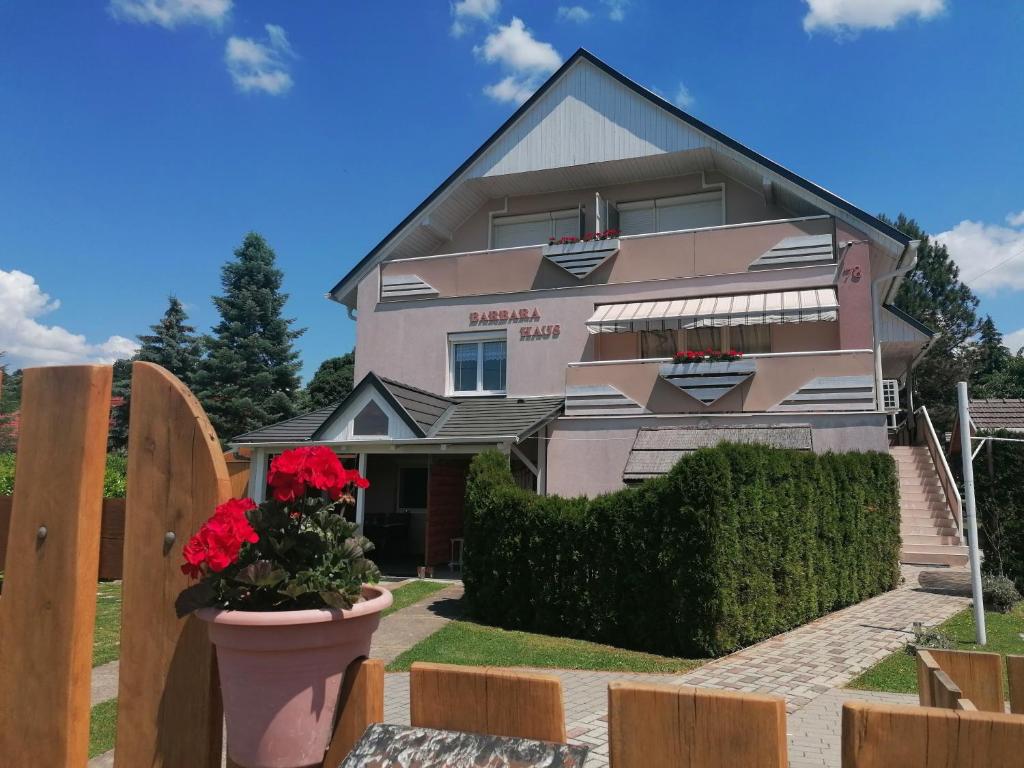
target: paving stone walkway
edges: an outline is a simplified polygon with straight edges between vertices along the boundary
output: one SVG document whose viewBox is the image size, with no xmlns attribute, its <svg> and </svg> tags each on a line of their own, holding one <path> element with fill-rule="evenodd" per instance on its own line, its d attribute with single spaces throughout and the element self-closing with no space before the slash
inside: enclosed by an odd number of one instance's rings
<svg viewBox="0 0 1024 768">
<path fill-rule="evenodd" d="M 839 728 L 842 702 L 855 699 L 894 702 L 915 702 L 917 698 L 839 689 L 860 673 L 905 644 L 912 637 L 911 626 L 917 620 L 929 626 L 940 623 L 966 606 L 967 571 L 904 568 L 905 583 L 898 589 L 843 610 L 682 675 L 648 675 L 585 671 L 545 670 L 562 678 L 569 740 L 592 747 L 586 768 L 607 767 L 607 684 L 615 679 L 690 685 L 780 695 L 787 699 L 791 768 L 838 768 L 840 764 Z M 385 686 L 385 722 L 408 723 L 408 674 L 388 673 Z"/>
</svg>

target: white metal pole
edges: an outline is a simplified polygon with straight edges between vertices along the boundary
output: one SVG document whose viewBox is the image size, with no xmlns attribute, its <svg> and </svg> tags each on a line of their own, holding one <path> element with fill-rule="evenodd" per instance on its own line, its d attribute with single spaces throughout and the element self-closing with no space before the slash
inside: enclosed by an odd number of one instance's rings
<svg viewBox="0 0 1024 768">
<path fill-rule="evenodd" d="M 957 386 L 959 411 L 959 421 L 966 507 L 965 512 L 967 526 L 971 575 L 977 645 L 987 645 L 987 637 L 983 602 L 977 526 L 970 421 L 967 382 L 959 382 Z"/>
<path fill-rule="evenodd" d="M 365 489 L 358 489 L 356 497 L 355 521 L 361 533 L 364 527 L 366 491 Z M 359 453 L 357 469 L 360 475 L 366 477 L 367 473 L 368 455 L 365 453 Z"/>
</svg>

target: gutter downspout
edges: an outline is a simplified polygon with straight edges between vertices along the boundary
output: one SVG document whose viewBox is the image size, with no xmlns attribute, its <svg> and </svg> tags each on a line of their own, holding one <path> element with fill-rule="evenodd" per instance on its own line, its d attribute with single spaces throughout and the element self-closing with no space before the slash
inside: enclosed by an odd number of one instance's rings
<svg viewBox="0 0 1024 768">
<path fill-rule="evenodd" d="M 878 294 L 879 287 L 884 281 L 904 275 L 910 271 L 917 265 L 918 259 L 917 251 L 920 241 L 915 239 L 906 245 L 897 263 L 897 268 L 872 279 L 871 292 L 872 305 L 874 368 L 876 409 L 880 412 L 884 410 L 882 386 L 883 376 L 880 332 L 881 322 L 881 300 Z M 908 263 L 904 264 L 905 259 L 909 254 L 910 258 Z"/>
</svg>

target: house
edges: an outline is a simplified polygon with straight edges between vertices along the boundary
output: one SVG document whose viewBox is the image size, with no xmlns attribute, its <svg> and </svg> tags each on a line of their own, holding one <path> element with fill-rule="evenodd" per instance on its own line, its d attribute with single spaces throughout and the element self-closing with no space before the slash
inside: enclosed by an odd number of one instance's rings
<svg viewBox="0 0 1024 768">
<path fill-rule="evenodd" d="M 728 439 L 817 451 L 888 450 L 891 417 L 899 408 L 900 386 L 933 333 L 890 305 L 902 276 L 915 264 L 917 243 L 892 226 L 698 120 L 621 74 L 585 50 L 579 50 L 474 153 L 346 274 L 328 293 L 357 322 L 356 388 L 345 402 L 234 438 L 253 451 L 252 494 L 262 497 L 268 457 L 290 446 L 328 444 L 368 475 L 372 487 L 358 499 L 357 519 L 382 547 L 428 565 L 457 559 L 466 468 L 472 455 L 492 447 L 507 453 L 519 482 L 542 493 L 595 495 L 664 472 L 682 453 Z M 710 349 L 743 353 L 737 360 L 675 364 L 674 353 Z"/>
</svg>

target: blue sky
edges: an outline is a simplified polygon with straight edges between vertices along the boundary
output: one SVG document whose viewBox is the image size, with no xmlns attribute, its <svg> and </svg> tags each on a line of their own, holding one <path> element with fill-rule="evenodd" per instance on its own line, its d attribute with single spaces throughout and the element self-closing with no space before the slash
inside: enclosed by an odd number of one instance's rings
<svg viewBox="0 0 1024 768">
<path fill-rule="evenodd" d="M 377 2 L 250 0 L 1 0 L 0 22 L 0 344 L 18 365 L 102 359 L 121 353 L 164 311 L 168 294 L 179 295 L 202 331 L 217 320 L 209 297 L 219 291 L 219 268 L 249 229 L 261 232 L 276 250 L 291 298 L 287 311 L 309 330 L 300 342 L 307 376 L 321 360 L 352 348 L 355 325 L 323 294 L 370 248 L 489 135 L 556 64 L 581 45 L 721 130 L 870 211 L 907 212 L 952 245 L 965 275 L 1003 331 L 1024 346 L 1024 150 L 1024 4 L 1007 0 L 775 0 L 755 3 L 642 0 L 488 0 Z"/>
</svg>

